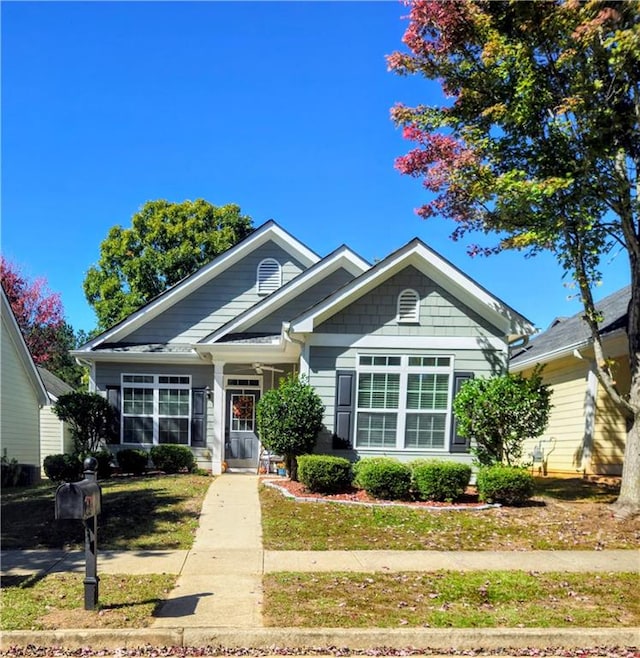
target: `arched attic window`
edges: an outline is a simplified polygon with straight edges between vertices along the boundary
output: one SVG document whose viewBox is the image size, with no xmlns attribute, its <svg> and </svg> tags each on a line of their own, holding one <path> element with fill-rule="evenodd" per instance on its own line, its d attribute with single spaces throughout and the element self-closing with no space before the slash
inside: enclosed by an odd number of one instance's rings
<svg viewBox="0 0 640 658">
<path fill-rule="evenodd" d="M 281 265 L 274 258 L 266 258 L 259 263 L 257 270 L 257 292 L 261 295 L 267 295 L 278 289 L 282 284 L 282 274 Z"/>
<path fill-rule="evenodd" d="M 399 294 L 397 302 L 397 319 L 398 323 L 417 323 L 419 320 L 419 295 L 414 289 L 406 289 Z"/>
</svg>

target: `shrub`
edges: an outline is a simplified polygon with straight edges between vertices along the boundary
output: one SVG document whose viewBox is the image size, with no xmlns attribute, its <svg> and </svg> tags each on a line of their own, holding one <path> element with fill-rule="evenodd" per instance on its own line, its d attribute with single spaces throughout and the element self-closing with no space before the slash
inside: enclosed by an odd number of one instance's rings
<svg viewBox="0 0 640 658">
<path fill-rule="evenodd" d="M 20 482 L 23 468 L 14 457 L 10 461 L 7 456 L 3 456 L 0 460 L 1 468 L 1 484 L 2 488 L 17 486 Z"/>
<path fill-rule="evenodd" d="M 394 500 L 399 499 L 406 499 L 410 496 L 411 480 L 411 471 L 409 467 L 395 459 L 384 457 L 373 457 L 363 459 L 355 464 L 354 468 L 356 484 L 372 496 L 377 498 Z"/>
<path fill-rule="evenodd" d="M 144 473 L 146 469 L 149 455 L 145 450 L 137 449 L 125 449 L 118 452 L 116 456 L 118 464 L 123 474 L 124 473 L 131 473 L 135 475 L 139 475 Z"/>
<path fill-rule="evenodd" d="M 94 457 L 98 461 L 97 474 L 97 479 L 105 479 L 110 477 L 112 472 L 112 465 L 113 457 L 110 451 L 106 450 L 99 450 L 101 451 L 92 452 L 89 456 Z"/>
<path fill-rule="evenodd" d="M 73 482 L 82 479 L 82 464 L 77 456 L 67 453 L 62 454 L 57 454 L 49 455 L 44 459 L 43 466 L 46 476 L 54 482 Z"/>
<path fill-rule="evenodd" d="M 299 479 L 311 492 L 328 493 L 334 493 L 346 490 L 351 486 L 353 478 L 353 471 L 351 463 L 346 458 L 324 455 L 305 455 L 297 457 Z"/>
<path fill-rule="evenodd" d="M 504 465 L 496 465 L 494 466 L 481 468 L 478 473 L 477 480 L 477 487 L 480 500 L 492 503 L 500 503 L 506 505 L 521 505 L 533 495 L 534 487 L 533 477 L 526 469 Z"/>
<path fill-rule="evenodd" d="M 297 456 L 307 454 L 312 451 L 323 423 L 324 406 L 320 397 L 302 376 L 298 378 L 291 376 L 282 379 L 278 388 L 266 391 L 259 401 L 256 408 L 257 427 L 261 442 L 270 452 L 284 456 L 287 469 L 292 480 L 297 480 Z"/>
<path fill-rule="evenodd" d="M 458 434 L 472 439 L 472 452 L 481 466 L 489 466 L 504 462 L 510 466 L 518 463 L 522 455 L 524 439 L 539 437 L 547 426 L 551 406 L 550 401 L 552 390 L 542 380 L 542 366 L 537 366 L 529 378 L 511 373 L 498 377 L 470 380 L 463 384 L 453 403 L 453 409 L 456 417 Z"/>
<path fill-rule="evenodd" d="M 193 454 L 189 447 L 175 444 L 162 444 L 151 447 L 150 454 L 151 458 L 156 468 L 167 473 L 176 473 L 183 470 L 191 471 L 195 465 L 195 459 Z"/>
<path fill-rule="evenodd" d="M 443 501 L 451 502 L 461 497 L 470 481 L 472 471 L 470 465 L 450 461 L 428 460 L 420 460 L 410 464 L 412 475 L 412 485 L 417 498 L 422 500 Z"/>
</svg>

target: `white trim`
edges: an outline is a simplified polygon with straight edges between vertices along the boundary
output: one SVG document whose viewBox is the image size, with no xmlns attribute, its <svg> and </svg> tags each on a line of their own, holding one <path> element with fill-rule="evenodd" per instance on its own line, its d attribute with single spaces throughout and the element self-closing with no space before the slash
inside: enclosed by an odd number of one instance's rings
<svg viewBox="0 0 640 658">
<path fill-rule="evenodd" d="M 487 291 L 419 240 L 415 239 L 368 271 L 292 321 L 291 325 L 293 332 L 312 332 L 320 324 L 411 264 L 437 284 L 499 329 L 507 335 L 533 334 L 535 330 L 532 324 L 513 309 Z"/>
<path fill-rule="evenodd" d="M 264 375 L 259 375 L 255 374 L 251 375 L 239 374 L 228 374 L 224 376 L 224 386 L 225 392 L 229 389 L 248 389 L 263 391 L 263 385 Z M 234 379 L 247 379 L 258 380 L 258 385 L 230 385 L 228 381 Z"/>
<path fill-rule="evenodd" d="M 224 404 L 224 361 L 214 361 L 214 386 L 213 390 L 214 394 L 213 405 L 213 434 L 212 457 L 212 474 L 217 475 L 222 474 L 222 464 L 224 457 L 224 425 L 225 421 Z"/>
<path fill-rule="evenodd" d="M 402 336 L 366 335 L 354 334 L 313 334 L 306 337 L 306 344 L 312 346 L 341 347 L 375 348 L 388 349 L 395 348 L 408 350 L 421 349 L 477 350 L 490 348 L 502 352 L 507 353 L 507 344 L 503 339 L 492 337 L 462 337 Z"/>
<path fill-rule="evenodd" d="M 299 369 L 299 374 L 304 376 L 308 378 L 310 375 L 310 345 L 307 343 L 305 343 L 302 348 L 299 361 L 300 362 Z"/>
<path fill-rule="evenodd" d="M 236 317 L 203 339 L 200 344 L 214 343 L 227 334 L 245 330 L 263 319 L 282 306 L 296 297 L 340 268 L 343 268 L 354 276 L 358 276 L 368 269 L 370 265 L 347 247 L 341 247 L 314 266 L 303 272 L 280 289 Z"/>
<path fill-rule="evenodd" d="M 103 343 L 119 341 L 157 316 L 162 312 L 187 296 L 197 289 L 217 276 L 265 243 L 272 241 L 282 247 L 285 251 L 299 260 L 305 267 L 309 267 L 319 261 L 321 258 L 271 220 L 257 229 L 245 239 L 218 256 L 207 265 L 166 291 L 110 329 L 101 334 L 86 344 L 77 352 L 77 356 L 83 356 Z"/>
</svg>

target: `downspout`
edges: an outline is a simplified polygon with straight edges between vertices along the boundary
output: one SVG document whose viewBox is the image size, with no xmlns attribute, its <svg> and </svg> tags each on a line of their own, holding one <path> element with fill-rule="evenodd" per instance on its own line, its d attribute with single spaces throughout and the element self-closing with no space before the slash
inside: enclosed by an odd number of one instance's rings
<svg viewBox="0 0 640 658">
<path fill-rule="evenodd" d="M 305 342 L 291 336 L 291 324 L 288 322 L 284 322 L 283 326 L 285 338 L 290 342 L 299 345 L 301 349 L 300 366 L 300 374 L 303 374 L 308 377 L 310 369 L 309 366 L 309 347 Z"/>
</svg>

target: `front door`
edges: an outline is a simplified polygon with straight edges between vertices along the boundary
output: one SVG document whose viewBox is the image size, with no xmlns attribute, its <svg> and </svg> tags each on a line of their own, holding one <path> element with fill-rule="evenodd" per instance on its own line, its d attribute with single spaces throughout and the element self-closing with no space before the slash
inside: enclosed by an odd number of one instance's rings
<svg viewBox="0 0 640 658">
<path fill-rule="evenodd" d="M 259 457 L 259 440 L 256 433 L 256 406 L 261 392 L 256 389 L 227 389 L 226 396 L 225 443 L 225 460 L 229 468 L 253 468 L 257 469 Z"/>
</svg>

